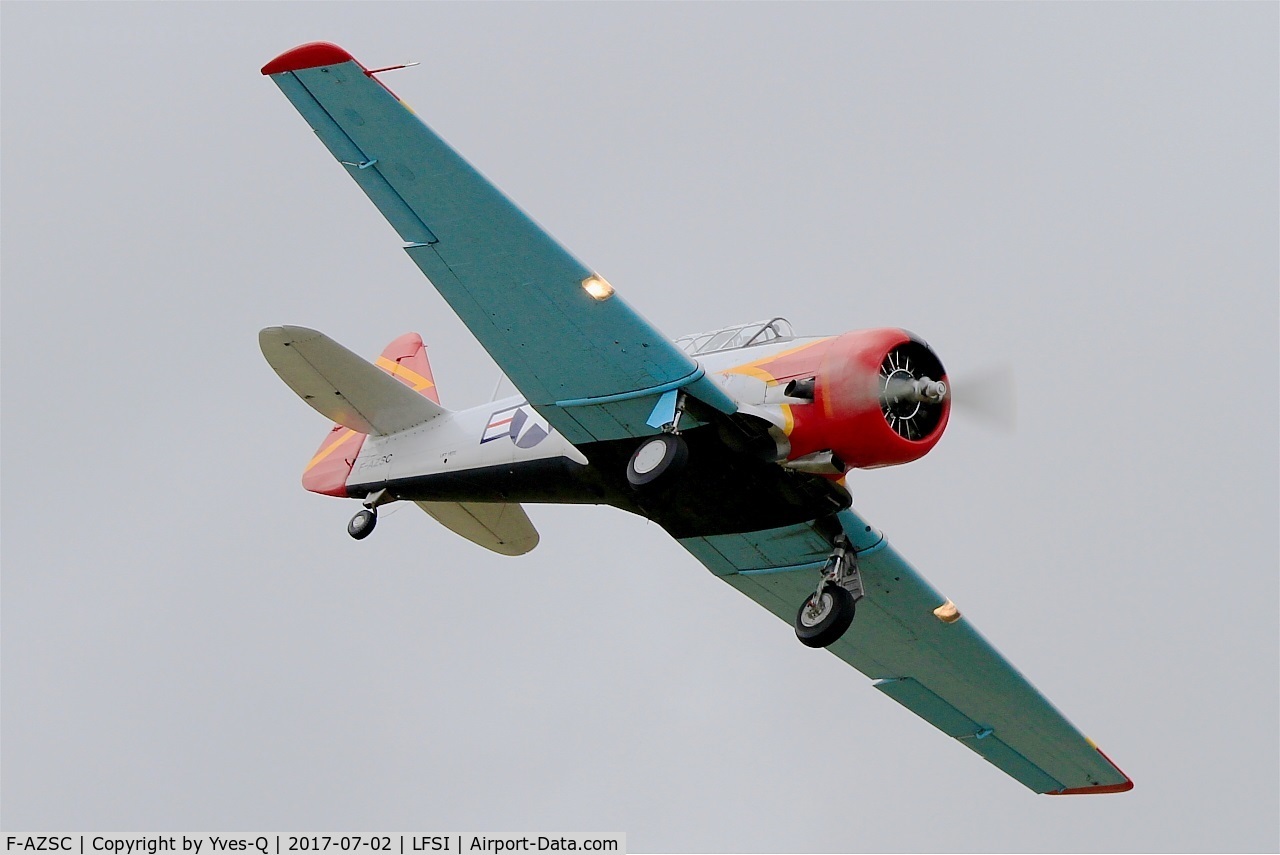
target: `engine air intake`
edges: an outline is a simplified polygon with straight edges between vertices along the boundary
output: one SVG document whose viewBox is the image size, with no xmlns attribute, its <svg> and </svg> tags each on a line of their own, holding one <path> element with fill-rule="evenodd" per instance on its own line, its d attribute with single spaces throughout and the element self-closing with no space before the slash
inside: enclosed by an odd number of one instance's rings
<svg viewBox="0 0 1280 855">
<path fill-rule="evenodd" d="M 884 357 L 879 372 L 880 407 L 886 422 L 902 438 L 916 442 L 928 436 L 938 427 L 943 415 L 947 386 L 939 380 L 945 373 L 940 362 L 930 349 L 920 342 L 912 340 L 897 345 Z"/>
</svg>

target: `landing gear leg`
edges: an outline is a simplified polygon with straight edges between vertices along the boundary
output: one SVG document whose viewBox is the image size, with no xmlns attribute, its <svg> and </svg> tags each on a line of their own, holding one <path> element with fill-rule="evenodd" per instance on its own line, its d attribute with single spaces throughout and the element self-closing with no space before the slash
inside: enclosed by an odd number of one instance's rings
<svg viewBox="0 0 1280 855">
<path fill-rule="evenodd" d="M 683 393 L 675 389 L 664 395 L 655 408 L 648 424 L 654 427 L 660 427 L 661 433 L 645 440 L 638 446 L 627 464 L 627 479 L 633 488 L 642 488 L 664 477 L 667 473 L 678 471 L 688 459 L 688 450 L 686 442 L 680 435 L 679 424 L 684 411 Z"/>
<path fill-rule="evenodd" d="M 823 574 L 815 593 L 801 604 L 795 620 L 795 629 L 798 639 L 807 646 L 817 648 L 826 647 L 838 640 L 848 629 L 854 617 L 856 601 L 863 596 L 863 586 L 855 554 L 847 538 L 842 533 L 836 539 L 832 554 L 823 570 Z"/>
<path fill-rule="evenodd" d="M 377 507 L 393 500 L 384 488 L 368 495 L 363 502 L 364 508 L 353 516 L 347 527 L 348 533 L 353 539 L 361 540 L 369 536 L 375 528 L 377 521 Z"/>
</svg>

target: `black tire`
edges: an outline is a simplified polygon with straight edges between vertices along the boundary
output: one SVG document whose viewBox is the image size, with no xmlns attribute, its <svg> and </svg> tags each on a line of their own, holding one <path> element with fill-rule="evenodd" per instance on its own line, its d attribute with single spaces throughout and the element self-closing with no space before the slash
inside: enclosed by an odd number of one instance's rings
<svg viewBox="0 0 1280 855">
<path fill-rule="evenodd" d="M 357 540 L 361 540 L 370 535 L 376 526 L 377 518 L 376 510 L 364 509 L 353 516 L 348 525 L 347 529 L 350 536 Z"/>
<path fill-rule="evenodd" d="M 688 448 L 684 438 L 674 434 L 659 434 L 641 442 L 627 464 L 627 480 L 635 488 L 642 488 L 662 478 L 669 473 L 677 471 L 684 465 L 688 458 Z"/>
<path fill-rule="evenodd" d="M 801 604 L 795 620 L 795 630 L 798 639 L 807 646 L 814 648 L 825 648 L 843 636 L 851 624 L 855 614 L 855 600 L 849 591 L 837 585 L 827 583 L 822 590 L 822 606 L 816 613 L 809 613 L 812 596 Z"/>
</svg>

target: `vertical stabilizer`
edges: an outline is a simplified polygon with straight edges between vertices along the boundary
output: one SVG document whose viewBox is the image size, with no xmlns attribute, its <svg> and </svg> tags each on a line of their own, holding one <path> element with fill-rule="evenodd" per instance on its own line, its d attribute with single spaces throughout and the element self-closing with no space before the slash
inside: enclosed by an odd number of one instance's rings
<svg viewBox="0 0 1280 855">
<path fill-rule="evenodd" d="M 411 332 L 403 335 L 393 341 L 385 348 L 376 365 L 437 404 L 440 400 L 428 359 L 425 345 L 419 334 Z"/>
</svg>

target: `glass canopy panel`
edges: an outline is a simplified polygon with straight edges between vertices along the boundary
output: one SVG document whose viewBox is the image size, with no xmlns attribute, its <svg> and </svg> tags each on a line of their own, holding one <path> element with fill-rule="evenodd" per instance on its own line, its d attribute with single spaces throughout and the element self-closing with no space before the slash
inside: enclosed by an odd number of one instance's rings
<svg viewBox="0 0 1280 855">
<path fill-rule="evenodd" d="M 683 336 L 675 340 L 675 344 L 688 355 L 695 355 L 754 346 L 795 338 L 790 322 L 784 318 L 776 317 L 766 321 L 760 321 L 727 327 L 717 330 Z"/>
</svg>

